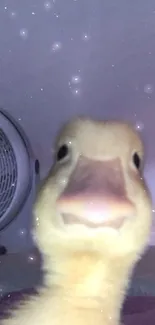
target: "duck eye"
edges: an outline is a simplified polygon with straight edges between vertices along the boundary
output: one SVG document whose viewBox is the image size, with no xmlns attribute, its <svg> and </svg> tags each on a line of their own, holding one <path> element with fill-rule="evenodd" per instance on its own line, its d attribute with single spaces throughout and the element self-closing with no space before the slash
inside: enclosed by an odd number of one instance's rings
<svg viewBox="0 0 155 325">
<path fill-rule="evenodd" d="M 133 162 L 136 168 L 139 170 L 141 166 L 141 160 L 138 154 L 136 153 L 134 153 L 133 158 Z"/>
<path fill-rule="evenodd" d="M 68 156 L 69 152 L 69 149 L 67 145 L 66 144 L 62 145 L 58 150 L 57 155 L 56 159 L 57 157 L 57 161 L 60 161 L 64 159 Z"/>
</svg>

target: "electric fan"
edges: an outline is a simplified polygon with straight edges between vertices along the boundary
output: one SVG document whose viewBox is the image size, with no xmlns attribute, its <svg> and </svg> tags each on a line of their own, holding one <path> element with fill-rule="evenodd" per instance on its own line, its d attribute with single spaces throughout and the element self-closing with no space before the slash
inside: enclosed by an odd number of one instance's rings
<svg viewBox="0 0 155 325">
<path fill-rule="evenodd" d="M 18 123 L 7 113 L 2 109 L 0 109 L 0 245 L 6 246 L 7 250 L 11 252 L 15 252 L 25 248 L 26 245 L 30 245 L 30 236 L 27 234 L 30 227 L 32 204 L 35 193 L 36 185 L 39 180 L 39 161 L 34 159 L 34 156 L 29 142 L 24 132 Z M 25 231 L 25 239 L 23 234 Z"/>
</svg>

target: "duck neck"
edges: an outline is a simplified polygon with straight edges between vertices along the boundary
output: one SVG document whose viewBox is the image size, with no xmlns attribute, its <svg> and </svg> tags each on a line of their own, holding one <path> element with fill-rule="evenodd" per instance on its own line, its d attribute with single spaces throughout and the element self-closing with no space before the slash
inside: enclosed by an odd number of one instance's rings
<svg viewBox="0 0 155 325">
<path fill-rule="evenodd" d="M 112 261 L 107 259 L 106 261 L 95 254 L 81 253 L 75 253 L 66 260 L 61 259 L 60 264 L 57 263 L 57 268 L 55 271 L 55 277 L 48 275 L 46 281 L 49 287 L 49 283 L 51 280 L 51 285 L 55 284 L 57 289 L 55 293 L 58 298 L 59 296 L 59 306 L 61 301 L 69 306 L 70 309 L 78 310 L 78 312 L 87 313 L 84 317 L 84 324 L 87 324 L 86 318 L 88 317 L 88 322 L 90 325 L 90 313 L 93 320 L 93 315 L 95 315 L 94 322 L 97 318 L 99 324 L 116 325 L 120 323 L 120 313 L 124 298 L 129 276 L 129 267 L 126 266 L 126 263 L 115 260 Z"/>
</svg>

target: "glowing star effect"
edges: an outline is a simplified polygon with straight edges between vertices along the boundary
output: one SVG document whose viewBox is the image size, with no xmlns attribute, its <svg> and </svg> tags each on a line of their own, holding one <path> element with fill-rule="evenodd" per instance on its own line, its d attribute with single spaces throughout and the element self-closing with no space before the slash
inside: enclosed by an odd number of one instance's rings
<svg viewBox="0 0 155 325">
<path fill-rule="evenodd" d="M 54 42 L 52 45 L 51 50 L 52 52 L 56 52 L 60 51 L 62 47 L 62 43 L 60 42 Z"/>
<path fill-rule="evenodd" d="M 136 130 L 138 131 L 142 131 L 144 128 L 144 124 L 141 122 L 137 122 L 136 125 Z"/>
<path fill-rule="evenodd" d="M 149 84 L 146 84 L 144 87 L 144 92 L 147 94 L 152 94 L 154 90 L 154 89 L 153 85 Z"/>
<path fill-rule="evenodd" d="M 39 226 L 39 219 L 40 218 L 36 217 L 36 225 Z"/>
<path fill-rule="evenodd" d="M 76 88 L 77 89 L 73 89 L 72 92 L 73 94 L 77 96 L 80 95 L 81 92 L 80 89 Z"/>
<path fill-rule="evenodd" d="M 83 33 L 82 38 L 83 41 L 87 41 L 90 40 L 90 35 L 86 34 L 88 33 Z"/>
<path fill-rule="evenodd" d="M 54 13 L 54 15 L 57 19 L 58 18 L 61 16 L 58 14 Z"/>
<path fill-rule="evenodd" d="M 81 83 L 81 79 L 80 75 L 73 75 L 71 78 L 71 79 L 68 84 L 71 91 L 73 95 L 77 96 L 80 95 L 81 91 L 79 87 L 76 86 L 79 85 Z M 80 71 L 81 70 L 77 71 L 80 72 Z"/>
<path fill-rule="evenodd" d="M 28 258 L 28 262 L 32 263 L 36 262 L 37 259 L 35 255 L 29 255 Z"/>
<path fill-rule="evenodd" d="M 15 13 L 17 12 L 11 12 L 10 15 L 11 18 L 15 18 L 17 14 Z"/>
<path fill-rule="evenodd" d="M 26 38 L 27 40 L 28 34 L 28 30 L 26 28 L 22 28 L 20 31 L 20 34 L 21 38 L 25 40 Z"/>
<path fill-rule="evenodd" d="M 46 11 L 50 11 L 51 10 L 53 6 L 51 2 L 48 1 L 44 3 L 44 7 Z"/>
<path fill-rule="evenodd" d="M 27 233 L 27 230 L 25 229 L 20 229 L 19 232 L 19 236 L 21 237 L 25 237 Z"/>
<path fill-rule="evenodd" d="M 74 75 L 76 76 L 72 76 L 71 81 L 72 84 L 79 84 L 81 81 L 81 79 L 79 75 Z"/>
</svg>

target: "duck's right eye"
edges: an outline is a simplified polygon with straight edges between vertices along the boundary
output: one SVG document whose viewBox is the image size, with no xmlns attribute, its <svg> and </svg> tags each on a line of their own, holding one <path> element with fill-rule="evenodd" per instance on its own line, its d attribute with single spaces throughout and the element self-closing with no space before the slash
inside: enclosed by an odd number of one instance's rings
<svg viewBox="0 0 155 325">
<path fill-rule="evenodd" d="M 62 144 L 64 145 L 60 146 L 60 148 L 58 149 L 56 158 L 58 162 L 66 158 L 67 158 L 67 157 L 69 153 L 69 149 L 67 145 L 66 144 Z"/>
<path fill-rule="evenodd" d="M 137 152 L 135 152 L 133 156 L 133 162 L 135 166 L 138 170 L 141 168 L 141 160 Z"/>
</svg>

